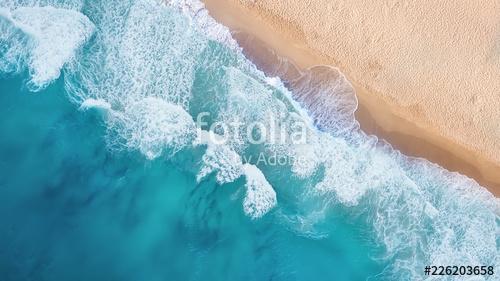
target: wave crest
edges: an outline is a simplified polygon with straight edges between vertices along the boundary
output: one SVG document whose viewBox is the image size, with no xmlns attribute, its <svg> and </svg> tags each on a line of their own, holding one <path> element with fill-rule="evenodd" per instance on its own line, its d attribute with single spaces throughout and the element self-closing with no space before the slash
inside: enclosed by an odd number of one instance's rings
<svg viewBox="0 0 500 281">
<path fill-rule="evenodd" d="M 91 36 L 94 30 L 94 26 L 90 20 L 84 15 L 76 11 L 48 6 L 46 7 L 19 7 L 12 11 L 4 10 L 0 16 L 9 21 L 11 26 L 2 23 L 2 37 L 8 37 L 7 41 L 11 41 L 7 51 L 7 55 L 2 56 L 2 65 L 10 64 L 19 65 L 20 57 L 25 57 L 21 60 L 26 62 L 31 78 L 27 86 L 32 91 L 40 91 L 53 81 L 59 77 L 63 66 L 74 58 L 76 50 L 82 46 Z M 29 45 L 24 42 L 11 42 L 17 37 L 12 34 L 21 31 L 29 37 Z M 21 67 L 14 67 L 10 70 L 19 71 Z"/>
</svg>

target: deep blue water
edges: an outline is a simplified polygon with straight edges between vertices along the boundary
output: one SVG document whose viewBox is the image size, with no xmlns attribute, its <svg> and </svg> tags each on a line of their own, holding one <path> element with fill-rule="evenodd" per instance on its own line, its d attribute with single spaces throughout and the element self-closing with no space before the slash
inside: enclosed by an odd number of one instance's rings
<svg viewBox="0 0 500 281">
<path fill-rule="evenodd" d="M 289 92 L 278 79 L 269 79 L 243 56 L 222 26 L 217 25 L 196 2 L 162 5 L 146 0 L 128 1 L 7 1 L 0 4 L 0 280 L 423 280 L 423 266 L 428 264 L 459 265 L 497 265 L 499 249 L 499 201 L 472 180 L 420 159 L 407 158 L 384 143 L 359 131 L 352 116 L 356 100 L 341 81 L 325 79 L 337 73 L 312 72 L 297 80 Z M 307 142 L 300 144 L 249 143 L 242 131 L 236 131 L 223 146 L 196 139 L 194 123 L 201 112 L 208 112 L 207 123 L 229 122 L 238 116 L 245 125 L 255 122 L 266 123 L 271 115 L 288 136 L 295 133 L 292 123 L 298 120 L 307 124 Z M 301 161 L 276 166 L 255 160 L 261 155 L 295 157 Z M 304 96 L 332 90 L 337 95 L 329 101 L 318 100 L 314 111 Z M 325 83 L 319 86 L 311 75 L 320 75 Z M 324 103 L 332 103 L 322 113 Z"/>
</svg>

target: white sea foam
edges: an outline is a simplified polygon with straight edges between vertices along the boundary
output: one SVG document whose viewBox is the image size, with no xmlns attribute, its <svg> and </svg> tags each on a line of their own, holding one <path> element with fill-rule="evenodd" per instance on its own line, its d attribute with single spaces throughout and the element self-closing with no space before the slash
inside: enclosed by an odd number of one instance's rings
<svg viewBox="0 0 500 281">
<path fill-rule="evenodd" d="M 223 138 L 212 132 L 201 130 L 199 133 L 199 139 L 197 144 L 202 144 L 207 146 L 207 149 L 202 159 L 202 166 L 197 176 L 197 181 L 199 182 L 207 176 L 215 172 L 216 174 L 216 179 L 219 184 L 223 184 L 232 182 L 241 176 L 243 172 L 243 166 L 241 158 L 237 153 L 226 145 L 217 143 L 216 144 L 213 140 L 217 138 Z"/>
<path fill-rule="evenodd" d="M 17 27 L 16 27 L 11 18 L 10 10 L 4 8 L 0 8 L 0 40 L 1 44 L 0 49 L 0 71 L 3 73 L 20 73 L 26 66 L 26 61 L 28 57 L 28 50 L 32 43 L 30 38 Z"/>
<path fill-rule="evenodd" d="M 83 6 L 84 2 L 83 0 L 2 0 L 0 3 L 0 7 L 3 7 L 12 10 L 16 9 L 20 7 L 49 7 L 68 9 L 78 11 L 80 11 Z"/>
<path fill-rule="evenodd" d="M 128 104 L 129 108 L 122 112 L 114 110 L 107 124 L 115 131 L 118 137 L 124 140 L 126 147 L 132 150 L 136 149 L 140 151 L 149 159 L 153 159 L 158 157 L 164 153 L 169 157 L 192 143 L 196 136 L 196 128 L 191 116 L 181 107 L 158 98 L 150 97 Z"/>
<path fill-rule="evenodd" d="M 276 194 L 272 187 L 267 181 L 263 173 L 256 166 L 249 164 L 243 164 L 240 156 L 226 145 L 213 142 L 214 136 L 214 132 L 201 131 L 197 143 L 202 144 L 207 146 L 207 150 L 202 159 L 203 163 L 197 177 L 198 182 L 215 171 L 218 184 L 223 184 L 231 182 L 237 179 L 243 174 L 246 179 L 246 194 L 243 203 L 243 207 L 245 214 L 254 219 L 260 218 L 272 209 L 276 204 Z"/>
<path fill-rule="evenodd" d="M 245 214 L 254 219 L 260 218 L 271 210 L 276 204 L 276 194 L 272 187 L 267 181 L 263 173 L 256 166 L 249 164 L 243 164 L 240 156 L 226 145 L 213 142 L 214 136 L 214 132 L 201 131 L 199 137 L 197 144 L 202 144 L 207 146 L 207 150 L 202 159 L 203 163 L 201 168 L 197 176 L 197 181 L 201 180 L 210 174 L 215 172 L 217 183 L 222 184 L 232 182 L 237 179 L 243 174 L 246 179 L 246 194 L 243 203 L 243 207 Z"/>
<path fill-rule="evenodd" d="M 85 107 L 91 101 L 106 101 L 108 107 L 112 108 L 112 114 L 107 117 L 108 129 L 107 142 L 113 147 L 141 151 L 147 158 L 152 159 L 162 155 L 171 156 L 181 149 L 191 145 L 196 132 L 192 118 L 187 112 L 189 105 L 197 58 L 204 49 L 208 40 L 198 34 L 191 28 L 186 28 L 187 22 L 186 18 L 152 0 L 139 0 L 132 3 L 118 2 L 112 4 L 107 2 L 97 2 L 91 13 L 102 14 L 97 23 L 99 30 L 96 40 L 90 47 L 94 51 L 79 54 L 79 59 L 69 65 L 66 77 L 66 87 L 73 101 Z"/>
<path fill-rule="evenodd" d="M 331 133 L 338 135 L 345 134 L 352 130 L 358 129 L 358 124 L 354 116 L 358 103 L 353 87 L 343 74 L 336 68 L 328 66 L 316 66 L 306 70 L 302 75 L 293 80 L 291 84 L 293 91 L 293 97 L 303 105 L 314 119 L 317 125 L 322 128 L 326 129 Z"/>
<path fill-rule="evenodd" d="M 32 38 L 31 45 L 27 46 L 29 50 L 14 50 L 12 51 L 29 55 L 26 59 L 30 71 L 31 79 L 28 85 L 31 90 L 37 91 L 44 88 L 47 84 L 59 77 L 63 66 L 74 57 L 75 51 L 85 42 L 89 39 L 93 32 L 94 26 L 87 17 L 76 11 L 58 8 L 48 7 L 20 7 L 8 12 L 2 12 L 3 16 L 8 18 L 14 25 Z"/>
<path fill-rule="evenodd" d="M 240 48 L 236 42 L 232 37 L 230 32 L 227 28 L 222 25 L 217 23 L 209 14 L 205 7 L 204 3 L 200 1 L 186 0 L 165 0 L 165 3 L 169 6 L 179 9 L 194 23 L 193 26 L 203 32 L 209 39 L 222 43 L 231 48 L 235 50 Z"/>
<path fill-rule="evenodd" d="M 88 110 L 93 108 L 98 109 L 103 111 L 108 112 L 111 110 L 111 105 L 106 101 L 102 99 L 94 99 L 90 98 L 86 100 L 80 105 L 80 109 L 83 110 Z"/>
<path fill-rule="evenodd" d="M 317 155 L 317 149 L 313 146 L 309 144 L 303 144 L 294 146 L 294 150 L 290 153 L 293 153 L 295 157 L 296 161 L 292 162 L 292 172 L 296 175 L 301 178 L 305 178 L 309 177 L 317 170 L 319 163 L 318 158 L 319 160 L 321 156 Z"/>
<path fill-rule="evenodd" d="M 243 207 L 246 214 L 252 218 L 256 219 L 261 217 L 271 210 L 277 203 L 276 194 L 271 185 L 269 184 L 261 170 L 259 170 L 255 165 L 245 164 L 243 168 L 246 179 L 246 187 L 247 189 L 245 198 L 243 203 Z"/>
</svg>

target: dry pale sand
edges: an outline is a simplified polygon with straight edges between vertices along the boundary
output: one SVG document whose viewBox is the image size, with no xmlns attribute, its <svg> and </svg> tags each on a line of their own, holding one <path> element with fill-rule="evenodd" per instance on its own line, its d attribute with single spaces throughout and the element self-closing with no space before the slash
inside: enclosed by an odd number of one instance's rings
<svg viewBox="0 0 500 281">
<path fill-rule="evenodd" d="M 302 68 L 323 64 L 338 66 L 347 76 L 354 86 L 359 100 L 359 107 L 356 116 L 364 131 L 381 136 L 407 155 L 424 157 L 443 166 L 452 171 L 457 171 L 472 177 L 496 195 L 500 195 L 500 0 L 473 1 L 455 0 L 434 1 L 386 0 L 382 1 L 334 0 L 289 1 L 279 0 L 205 0 L 206 7 L 214 18 L 232 29 L 250 34 Z"/>
</svg>

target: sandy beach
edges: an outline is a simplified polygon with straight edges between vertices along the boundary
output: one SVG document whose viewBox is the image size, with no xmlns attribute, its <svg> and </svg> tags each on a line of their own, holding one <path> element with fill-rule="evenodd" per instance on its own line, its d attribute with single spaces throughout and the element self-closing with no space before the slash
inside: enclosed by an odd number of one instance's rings
<svg viewBox="0 0 500 281">
<path fill-rule="evenodd" d="M 260 51 L 251 48 L 262 43 L 283 58 L 303 69 L 316 65 L 330 65 L 338 67 L 347 77 L 355 88 L 359 103 L 356 117 L 364 131 L 382 138 L 407 155 L 425 158 L 446 168 L 469 176 L 496 195 L 500 196 L 500 2 L 493 0 L 479 2 L 471 1 L 405 1 L 401 0 L 368 2 L 336 0 L 288 1 L 266 0 L 262 1 L 224 0 L 204 0 L 207 8 L 214 18 L 230 28 L 243 48 L 258 59 Z"/>
</svg>

